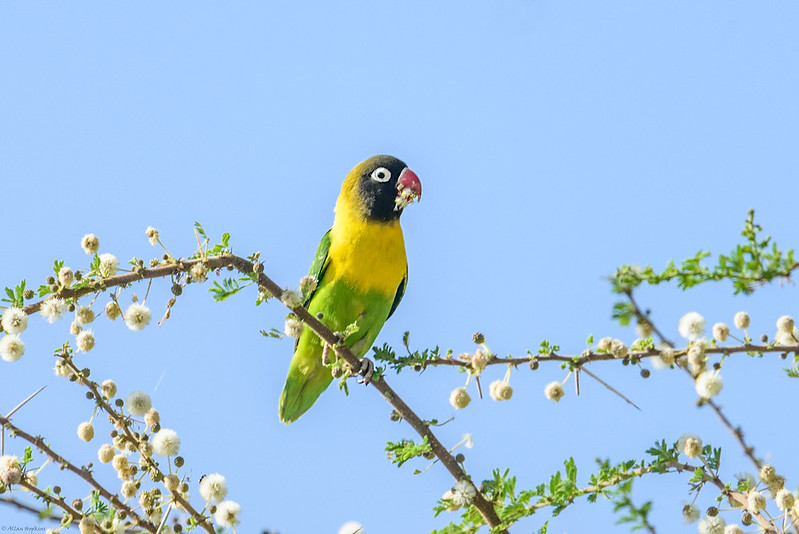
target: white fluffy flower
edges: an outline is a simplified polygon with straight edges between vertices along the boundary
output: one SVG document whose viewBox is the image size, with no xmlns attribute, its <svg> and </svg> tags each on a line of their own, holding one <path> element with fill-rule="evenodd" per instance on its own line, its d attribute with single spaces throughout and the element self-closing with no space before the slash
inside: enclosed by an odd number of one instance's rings
<svg viewBox="0 0 799 534">
<path fill-rule="evenodd" d="M 92 254 L 96 253 L 99 248 L 99 240 L 95 234 L 87 234 L 83 236 L 81 242 L 81 246 L 86 254 Z"/>
<path fill-rule="evenodd" d="M 67 287 L 71 285 L 74 280 L 74 273 L 71 268 L 65 266 L 60 268 L 57 276 L 59 284 L 63 287 Z"/>
<path fill-rule="evenodd" d="M 77 311 L 77 319 L 78 323 L 85 325 L 90 323 L 94 321 L 95 315 L 93 311 L 88 307 L 84 306 L 80 306 Z"/>
<path fill-rule="evenodd" d="M 678 439 L 676 447 L 678 451 L 687 455 L 692 458 L 696 457 L 701 452 L 702 446 L 702 440 L 698 435 L 690 433 L 685 433 Z"/>
<path fill-rule="evenodd" d="M 113 321 L 120 315 L 121 311 L 119 306 L 116 302 L 112 301 L 106 304 L 104 310 L 105 313 L 108 318 Z"/>
<path fill-rule="evenodd" d="M 604 352 L 610 352 L 612 345 L 613 340 L 609 337 L 604 337 L 599 340 L 597 344 L 597 351 Z"/>
<path fill-rule="evenodd" d="M 95 345 L 95 338 L 91 330 L 86 330 L 79 333 L 76 340 L 77 346 L 79 351 L 84 352 L 89 352 Z"/>
<path fill-rule="evenodd" d="M 294 338 L 299 338 L 304 330 L 304 325 L 301 320 L 300 320 L 295 317 L 291 317 L 286 320 L 284 326 L 284 333 L 288 336 Z"/>
<path fill-rule="evenodd" d="M 132 330 L 137 331 L 141 330 L 147 326 L 151 319 L 151 312 L 149 308 L 142 304 L 136 303 L 132 303 L 127 309 L 124 315 L 124 320 L 127 326 Z"/>
<path fill-rule="evenodd" d="M 109 444 L 102 444 L 98 450 L 98 459 L 101 463 L 106 464 L 112 461 L 115 456 L 115 452 L 113 446 Z"/>
<path fill-rule="evenodd" d="M 724 530 L 724 534 L 744 534 L 742 529 L 736 524 L 730 524 L 726 526 Z"/>
<path fill-rule="evenodd" d="M 565 394 L 562 386 L 559 382 L 555 381 L 548 384 L 545 388 L 544 393 L 547 399 L 554 400 L 552 401 L 558 402 Z"/>
<path fill-rule="evenodd" d="M 781 510 L 786 511 L 792 508 L 796 501 L 796 497 L 789 489 L 783 488 L 776 493 L 775 500 L 777 507 Z"/>
<path fill-rule="evenodd" d="M 286 288 L 283 292 L 281 296 L 281 300 L 287 307 L 294 308 L 302 304 L 302 294 L 299 290 L 295 289 L 290 289 Z"/>
<path fill-rule="evenodd" d="M 180 439 L 178 435 L 174 430 L 168 429 L 161 429 L 152 437 L 152 445 L 154 453 L 160 456 L 173 456 L 178 454 L 180 446 Z"/>
<path fill-rule="evenodd" d="M 705 327 L 705 319 L 698 312 L 689 312 L 682 317 L 679 321 L 678 330 L 681 336 L 690 340 L 694 340 L 704 335 Z"/>
<path fill-rule="evenodd" d="M 99 268 L 98 270 L 100 275 L 105 278 L 115 275 L 119 264 L 119 260 L 112 254 L 108 253 L 104 253 L 99 256 L 100 262 Z"/>
<path fill-rule="evenodd" d="M 213 502 L 220 503 L 226 496 L 228 491 L 226 479 L 223 475 L 214 472 L 213 474 L 205 475 L 200 482 L 199 489 L 200 494 L 204 501 L 208 503 Z"/>
<path fill-rule="evenodd" d="M 473 438 L 471 434 L 465 434 L 462 436 L 464 445 L 467 449 L 472 449 L 473 447 Z"/>
<path fill-rule="evenodd" d="M 770 464 L 767 463 L 762 465 L 758 473 L 758 477 L 764 482 L 768 483 L 774 480 L 777 475 L 775 468 Z"/>
<path fill-rule="evenodd" d="M 5 310 L 3 314 L 1 323 L 4 331 L 9 334 L 18 334 L 22 332 L 27 328 L 28 316 L 21 308 L 12 307 Z"/>
<path fill-rule="evenodd" d="M 662 349 L 659 355 L 659 359 L 667 366 L 672 365 L 675 360 L 675 353 L 674 349 L 670 347 L 667 347 Z"/>
<path fill-rule="evenodd" d="M 57 376 L 66 377 L 70 377 L 73 373 L 71 369 L 61 360 L 57 360 L 54 367 L 54 371 Z"/>
<path fill-rule="evenodd" d="M 217 510 L 214 516 L 215 522 L 220 526 L 227 528 L 235 528 L 236 525 L 240 523 L 239 516 L 241 512 L 241 507 L 238 503 L 228 500 L 222 502 L 217 506 Z"/>
<path fill-rule="evenodd" d="M 687 352 L 687 360 L 690 368 L 693 373 L 698 374 L 705 366 L 705 347 L 703 342 L 693 342 Z"/>
<path fill-rule="evenodd" d="M 0 476 L 7 471 L 11 469 L 20 469 L 19 460 L 18 456 L 9 455 L 0 456 Z"/>
<path fill-rule="evenodd" d="M 512 396 L 513 392 L 513 388 L 506 382 L 502 380 L 496 380 L 490 384 L 490 395 L 492 399 L 499 401 L 505 400 L 509 400 Z"/>
<path fill-rule="evenodd" d="M 471 368 L 473 374 L 478 375 L 482 373 L 493 356 L 490 352 L 483 347 L 478 347 L 473 354 L 469 355 Z"/>
<path fill-rule="evenodd" d="M 314 292 L 318 286 L 318 280 L 313 276 L 308 275 L 303 277 L 300 281 L 299 287 L 301 292 L 304 297 L 306 297 Z"/>
<path fill-rule="evenodd" d="M 0 341 L 0 356 L 4 361 L 11 362 L 17 361 L 23 356 L 25 345 L 18 335 L 5 334 Z"/>
<path fill-rule="evenodd" d="M 628 353 L 628 349 L 626 345 L 622 341 L 618 339 L 614 339 L 612 342 L 610 351 L 614 356 L 616 358 L 622 358 L 626 357 Z"/>
<path fill-rule="evenodd" d="M 146 235 L 148 236 L 150 244 L 153 246 L 157 244 L 160 236 L 159 231 L 151 226 L 148 226 L 146 230 Z"/>
<path fill-rule="evenodd" d="M 117 391 L 117 387 L 114 381 L 110 379 L 107 379 L 102 382 L 101 387 L 101 391 L 104 397 L 108 399 L 112 398 L 116 395 Z"/>
<path fill-rule="evenodd" d="M 135 496 L 138 490 L 134 481 L 127 480 L 123 482 L 121 488 L 121 492 L 123 496 L 127 498 L 131 498 Z"/>
<path fill-rule="evenodd" d="M 744 329 L 749 327 L 750 321 L 749 315 L 745 311 L 740 311 L 735 314 L 734 319 L 734 323 L 735 327 L 739 329 Z"/>
<path fill-rule="evenodd" d="M 121 453 L 115 455 L 112 459 L 112 466 L 115 470 L 120 471 L 125 470 L 129 468 L 130 464 L 128 457 Z"/>
<path fill-rule="evenodd" d="M 80 423 L 77 429 L 77 434 L 80 439 L 87 442 L 92 440 L 94 436 L 94 430 L 93 425 L 89 422 Z"/>
<path fill-rule="evenodd" d="M 693 505 L 685 505 L 682 510 L 683 519 L 685 523 L 692 523 L 698 520 L 700 516 L 700 512 L 698 508 Z"/>
<path fill-rule="evenodd" d="M 791 331 L 779 330 L 776 332 L 774 342 L 776 345 L 780 345 L 795 346 L 799 345 L 799 330 L 798 332 L 795 326 Z"/>
<path fill-rule="evenodd" d="M 471 504 L 472 501 L 476 495 L 476 490 L 473 484 L 464 479 L 460 479 L 452 489 L 452 494 L 450 501 L 454 504 L 458 504 L 462 506 Z"/>
<path fill-rule="evenodd" d="M 152 407 L 152 401 L 149 395 L 142 391 L 133 391 L 126 399 L 125 404 L 132 415 L 139 416 L 145 415 Z"/>
<path fill-rule="evenodd" d="M 53 297 L 43 301 L 40 311 L 42 317 L 48 320 L 51 324 L 62 318 L 62 314 L 67 311 L 68 307 L 64 299 L 57 297 Z"/>
<path fill-rule="evenodd" d="M 729 328 L 726 324 L 718 322 L 714 324 L 712 329 L 713 337 L 717 340 L 722 342 L 726 340 L 729 334 Z"/>
<path fill-rule="evenodd" d="M 698 530 L 700 534 L 723 534 L 727 522 L 719 515 L 714 516 L 706 516 L 699 521 L 698 526 Z"/>
<path fill-rule="evenodd" d="M 755 513 L 762 510 L 766 507 L 766 499 L 764 495 L 759 491 L 754 490 L 750 490 L 746 495 L 747 499 L 746 508 L 751 512 Z"/>
<path fill-rule="evenodd" d="M 84 515 L 81 519 L 79 523 L 79 532 L 82 534 L 93 534 L 97 525 L 96 521 L 93 517 L 88 515 Z"/>
<path fill-rule="evenodd" d="M 207 277 L 208 269 L 206 265 L 202 262 L 198 262 L 191 266 L 189 270 L 189 274 L 193 282 L 200 283 L 206 281 Z"/>
<path fill-rule="evenodd" d="M 684 446 L 683 451 L 689 458 L 695 458 L 701 454 L 702 450 L 702 441 L 697 438 L 692 438 L 687 438 Z"/>
<path fill-rule="evenodd" d="M 788 315 L 784 315 L 777 319 L 776 325 L 778 330 L 783 332 L 792 333 L 794 328 L 794 319 Z"/>
<path fill-rule="evenodd" d="M 699 396 L 705 399 L 709 399 L 719 394 L 723 387 L 723 382 L 721 376 L 715 371 L 704 371 L 696 378 L 695 387 L 696 391 Z"/>
<path fill-rule="evenodd" d="M 466 407 L 471 402 L 471 398 L 467 391 L 465 387 L 460 387 L 454 389 L 451 393 L 449 401 L 452 406 L 457 409 L 462 409 Z"/>
</svg>

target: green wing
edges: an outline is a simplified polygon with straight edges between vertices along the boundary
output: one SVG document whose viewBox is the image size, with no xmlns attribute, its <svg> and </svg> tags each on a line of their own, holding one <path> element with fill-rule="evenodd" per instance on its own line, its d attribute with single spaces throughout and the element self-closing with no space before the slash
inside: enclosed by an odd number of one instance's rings
<svg viewBox="0 0 799 534">
<path fill-rule="evenodd" d="M 390 318 L 391 316 L 397 308 L 403 298 L 408 278 L 408 269 L 406 263 L 406 269 L 405 274 L 402 280 L 399 285 L 396 293 L 390 310 L 387 318 Z"/>
<path fill-rule="evenodd" d="M 313 276 L 317 282 L 317 290 L 320 283 L 328 265 L 328 254 L 330 247 L 330 229 L 324 235 L 319 245 L 317 250 L 309 272 L 309 276 Z M 304 306 L 307 307 L 316 291 L 316 290 L 310 292 L 303 303 Z"/>
</svg>

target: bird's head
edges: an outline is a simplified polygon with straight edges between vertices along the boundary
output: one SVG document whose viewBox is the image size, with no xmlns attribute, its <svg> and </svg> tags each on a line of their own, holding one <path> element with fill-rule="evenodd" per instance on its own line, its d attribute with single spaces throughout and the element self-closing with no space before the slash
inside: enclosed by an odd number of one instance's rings
<svg viewBox="0 0 799 534">
<path fill-rule="evenodd" d="M 342 198 L 348 192 L 355 204 L 354 208 L 360 216 L 368 220 L 387 222 L 398 220 L 404 208 L 413 201 L 421 198 L 422 189 L 420 181 L 416 174 L 408 168 L 404 162 L 392 156 L 380 155 L 367 159 L 355 167 L 345 180 L 342 192 Z"/>
</svg>

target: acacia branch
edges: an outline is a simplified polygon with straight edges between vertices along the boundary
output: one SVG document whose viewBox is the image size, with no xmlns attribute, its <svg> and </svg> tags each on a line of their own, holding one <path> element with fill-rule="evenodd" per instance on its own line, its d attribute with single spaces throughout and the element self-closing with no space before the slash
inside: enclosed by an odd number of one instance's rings
<svg viewBox="0 0 799 534">
<path fill-rule="evenodd" d="M 141 451 L 141 440 L 131 431 L 129 421 L 125 416 L 111 408 L 99 390 L 95 382 L 85 379 L 81 372 L 70 358 L 62 356 L 62 360 L 78 378 L 78 382 L 84 385 L 90 390 L 97 405 L 108 414 L 116 428 L 124 433 L 127 439 L 136 446 L 137 450 Z M 194 518 L 198 525 L 209 534 L 214 534 L 214 529 L 205 516 L 196 511 L 194 507 L 176 491 L 169 490 L 173 500 Z M 157 474 L 159 480 L 164 480 L 165 476 L 156 463 L 151 457 L 145 457 L 150 470 Z M 153 533 L 157 533 L 157 526 L 149 523 L 143 526 Z M 117 505 L 118 500 L 112 503 Z"/>
<path fill-rule="evenodd" d="M 255 268 L 254 263 L 244 258 L 231 254 L 223 254 L 218 256 L 188 260 L 178 260 L 170 259 L 167 264 L 149 268 L 140 267 L 133 272 L 114 276 L 88 283 L 84 286 L 77 289 L 64 288 L 48 298 L 60 297 L 76 299 L 89 294 L 147 279 L 166 277 L 187 271 L 195 263 L 204 263 L 209 270 L 231 267 L 246 275 L 251 275 Z M 428 426 L 402 399 L 386 382 L 381 376 L 369 382 L 397 412 L 420 436 L 427 438 L 433 452 L 456 480 L 467 480 L 473 487 L 475 494 L 472 504 L 476 507 L 490 527 L 498 527 L 501 522 L 492 504 L 488 502 L 464 471 L 461 466 L 442 444 Z M 335 333 L 301 306 L 290 308 L 311 330 L 332 347 L 338 357 L 342 358 L 353 369 L 360 369 L 361 362 Z M 276 297 L 281 298 L 284 290 L 261 271 L 257 276 L 259 284 L 263 286 Z M 46 299 L 24 306 L 23 311 L 29 314 L 37 313 Z M 182 505 L 186 502 L 178 495 L 172 495 Z M 205 521 L 203 525 L 209 533 L 213 531 Z M 126 434 L 131 432 L 124 426 Z"/>
<path fill-rule="evenodd" d="M 762 462 L 754 455 L 754 447 L 747 444 L 744 438 L 741 427 L 735 427 L 724 414 L 721 409 L 720 406 L 711 399 L 707 399 L 702 403 L 711 407 L 725 426 L 730 430 L 737 440 L 742 448 L 744 453 L 753 463 L 758 471 L 759 471 L 762 466 Z"/>
<path fill-rule="evenodd" d="M 0 415 L 0 423 L 11 430 L 15 435 L 27 441 L 51 459 L 53 462 L 74 473 L 84 480 L 117 508 L 125 511 L 134 522 L 151 532 L 155 532 L 156 526 L 139 516 L 116 496 L 107 490 L 92 476 L 90 471 L 86 468 L 79 468 L 65 458 L 54 451 L 45 443 L 43 438 L 37 436 L 33 436 L 13 424 L 9 419 L 4 416 Z M 36 487 L 29 485 L 29 489 Z M 57 504 L 59 501 L 51 501 Z M 74 511 L 68 510 L 69 514 Z M 48 500 L 53 498 L 48 496 Z"/>
<path fill-rule="evenodd" d="M 465 480 L 473 487 L 475 496 L 472 503 L 482 515 L 489 527 L 498 527 L 501 522 L 492 504 L 488 502 L 464 471 L 451 453 L 444 447 L 430 428 L 403 400 L 388 384 L 382 376 L 369 382 L 395 410 L 421 436 L 427 439 L 432 451 L 451 474 L 456 481 Z M 360 369 L 360 359 L 352 353 L 343 340 L 302 306 L 296 306 L 291 309 L 312 331 L 333 348 L 337 356 L 341 357 L 353 369 Z M 263 273 L 259 273 L 259 283 L 264 286 L 274 295 L 280 299 L 284 290 Z M 243 258 L 232 256 L 232 265 L 242 273 L 252 272 L 254 265 Z M 508 532 L 504 529 L 499 532 Z"/>
<path fill-rule="evenodd" d="M 566 355 L 555 353 L 540 355 L 532 355 L 502 358 L 492 358 L 485 365 L 511 365 L 515 366 L 528 364 L 534 361 L 543 362 L 551 361 L 571 364 L 575 368 L 579 368 L 588 363 L 602 361 L 618 360 L 620 359 L 611 353 L 601 353 L 589 351 L 576 355 Z M 778 353 L 799 352 L 799 346 L 789 345 L 758 345 L 747 344 L 732 346 L 712 346 L 705 349 L 705 354 L 716 354 L 729 355 L 739 353 Z M 431 366 L 457 366 L 467 368 L 471 366 L 470 361 L 456 359 L 450 356 L 441 358 L 426 360 L 420 364 L 425 368 Z M 628 352 L 626 357 L 630 359 L 637 359 L 641 360 L 646 358 L 659 357 L 661 353 L 659 349 L 652 348 L 645 350 Z M 688 354 L 685 348 L 674 352 L 675 360 Z"/>
</svg>

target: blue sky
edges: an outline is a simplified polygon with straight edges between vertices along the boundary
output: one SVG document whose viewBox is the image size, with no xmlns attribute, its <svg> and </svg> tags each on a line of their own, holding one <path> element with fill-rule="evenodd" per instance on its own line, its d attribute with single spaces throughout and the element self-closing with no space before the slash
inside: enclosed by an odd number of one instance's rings
<svg viewBox="0 0 799 534">
<path fill-rule="evenodd" d="M 0 174 L 5 253 L 0 256 L 0 283 L 43 281 L 56 257 L 77 269 L 88 263 L 78 243 L 88 231 L 100 236 L 102 250 L 123 258 L 156 256 L 143 231 L 154 225 L 174 255 L 189 255 L 195 244 L 191 225 L 200 220 L 211 236 L 230 231 L 237 253 L 261 251 L 268 274 L 283 285 L 295 284 L 306 272 L 319 239 L 330 224 L 342 179 L 356 163 L 376 153 L 390 153 L 406 161 L 423 182 L 424 200 L 402 215 L 411 276 L 404 301 L 377 340 L 395 345 L 409 329 L 413 346 L 472 350 L 471 333 L 482 330 L 495 353 L 520 355 L 546 338 L 578 353 L 589 334 L 635 340 L 634 331 L 615 326 L 609 316 L 614 299 L 604 278 L 620 263 L 664 265 L 706 249 L 725 253 L 737 243 L 747 208 L 754 207 L 765 229 L 787 248 L 796 246 L 793 201 L 799 193 L 798 5 L 793 2 L 505 2 L 99 3 L 7 2 L 0 12 Z M 277 403 L 293 344 L 262 338 L 257 330 L 281 325 L 285 310 L 276 305 L 255 308 L 250 294 L 216 305 L 202 287 L 183 295 L 166 325 L 133 333 L 118 324 L 96 322 L 97 346 L 85 359 L 96 377 L 115 377 L 122 391 L 150 391 L 166 425 L 178 431 L 195 480 L 203 473 L 223 472 L 244 512 L 241 531 L 333 532 L 348 519 L 361 521 L 369 533 L 426 532 L 450 520 L 430 511 L 452 481 L 440 466 L 414 477 L 422 462 L 398 470 L 384 459 L 384 442 L 414 436 L 408 426 L 388 421 L 389 407 L 370 389 L 353 387 L 349 398 L 332 389 L 300 421 L 286 428 L 277 421 Z M 572 454 L 586 478 L 595 457 L 640 458 L 653 441 L 693 431 L 724 449 L 726 474 L 751 469 L 726 431 L 707 409 L 695 409 L 693 385 L 679 372 L 656 372 L 648 382 L 620 365 L 597 365 L 592 369 L 642 406 L 638 413 L 598 385 L 584 379 L 582 395 L 553 404 L 543 397 L 543 386 L 565 374 L 555 366 L 513 372 L 514 397 L 509 403 L 475 402 L 439 432 L 453 446 L 466 431 L 475 436 L 465 467 L 478 480 L 509 466 L 525 488 L 543 482 Z M 35 317 L 25 335 L 27 355 L 17 363 L 2 365 L 1 412 L 44 384 L 49 388 L 14 419 L 78 461 L 92 461 L 100 441 L 78 443 L 74 428 L 92 413 L 80 390 L 53 377 L 51 350 L 69 337 L 67 321 L 52 326 Z M 774 357 L 754 360 L 739 356 L 726 364 L 722 403 L 762 456 L 771 458 L 795 489 L 798 463 L 783 425 L 791 386 Z M 796 289 L 790 284 L 735 298 L 727 285 L 681 293 L 673 288 L 644 289 L 639 297 L 659 326 L 676 338 L 677 320 L 689 310 L 729 324 L 738 309 L 750 310 L 755 332 L 772 334 L 777 316 L 796 313 Z M 464 378 L 450 369 L 431 369 L 420 376 L 403 373 L 389 381 L 424 418 L 455 416 L 446 399 Z M 694 532 L 679 516 L 687 481 L 671 476 L 640 482 L 639 501 L 658 495 L 652 520 L 664 532 Z M 550 522 L 550 532 L 623 532 L 607 503 L 577 505 Z M 166 284 L 155 284 L 148 300 L 156 315 L 169 297 Z M 534 531 L 544 522 L 543 514 L 520 523 L 518 531 Z M 699 504 L 709 507 L 714 496 L 702 494 Z M 505 375 L 495 367 L 486 378 Z"/>
</svg>

